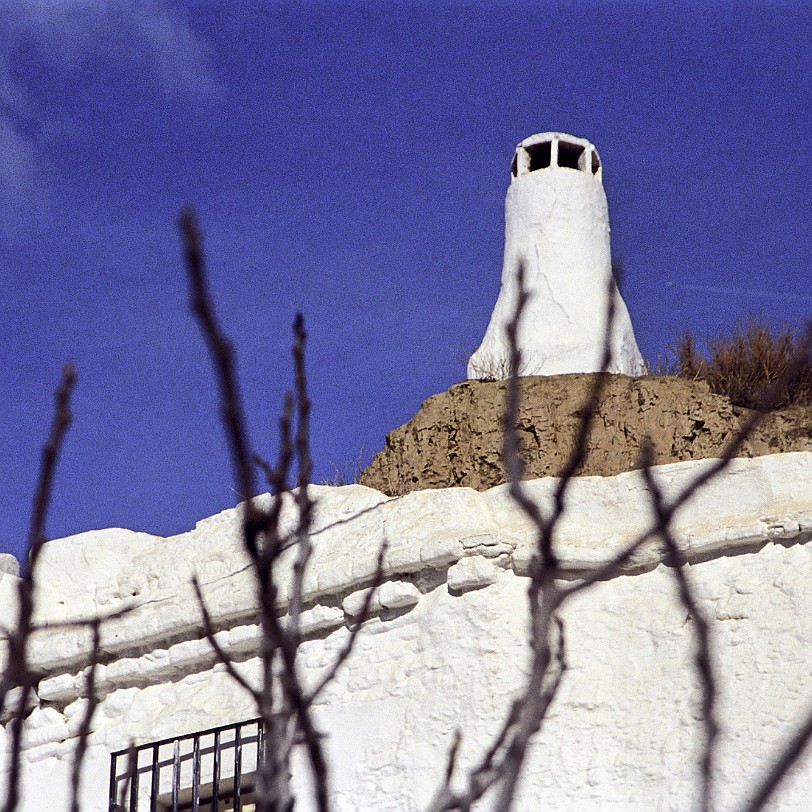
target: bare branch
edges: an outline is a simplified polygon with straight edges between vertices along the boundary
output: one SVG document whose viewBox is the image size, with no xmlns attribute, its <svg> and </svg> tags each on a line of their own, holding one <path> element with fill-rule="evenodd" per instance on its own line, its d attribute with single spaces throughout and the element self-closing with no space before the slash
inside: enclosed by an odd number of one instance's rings
<svg viewBox="0 0 812 812">
<path fill-rule="evenodd" d="M 75 381 L 74 367 L 67 365 L 63 368 L 62 379 L 55 395 L 56 405 L 50 435 L 42 449 L 39 480 L 33 503 L 29 539 L 29 557 L 18 585 L 18 613 L 14 631 L 8 639 L 8 662 L 0 683 L 0 708 L 4 705 L 7 693 L 15 685 L 22 689 L 11 726 L 11 738 L 8 786 L 4 812 L 14 812 L 19 801 L 20 761 L 23 725 L 30 695 L 35 683 L 35 676 L 28 670 L 27 649 L 33 623 L 35 592 L 35 571 L 45 539 L 45 523 L 53 486 L 56 465 L 65 435 L 71 421 L 70 400 Z"/>
<path fill-rule="evenodd" d="M 300 549 L 290 602 L 294 605 L 294 628 L 286 627 L 276 615 L 278 589 L 274 579 L 274 566 L 288 539 L 281 536 L 279 526 L 285 485 L 292 454 L 289 441 L 292 404 L 288 397 L 280 424 L 282 439 L 279 465 L 270 477 L 277 490 L 270 511 L 263 512 L 253 503 L 254 489 L 253 470 L 239 398 L 232 347 L 217 323 L 205 281 L 200 237 L 192 210 L 185 209 L 180 218 L 187 268 L 191 286 L 193 308 L 210 349 L 219 382 L 223 420 L 229 440 L 233 465 L 241 491 L 246 497 L 243 531 L 244 543 L 255 567 L 262 639 L 260 654 L 262 669 L 262 688 L 254 695 L 266 731 L 269 757 L 264 761 L 259 779 L 258 809 L 262 812 L 293 802 L 285 786 L 289 749 L 279 752 L 288 720 L 293 719 L 302 737 L 313 775 L 316 807 L 323 812 L 328 809 L 327 769 L 319 734 L 315 727 L 296 667 L 298 613 L 300 609 L 303 577 L 308 558 L 310 519 L 312 508 L 307 491 L 311 469 L 308 422 L 310 406 L 304 373 L 304 331 L 300 316 L 295 323 L 294 361 L 297 369 L 296 384 L 299 423 L 296 440 L 296 453 L 299 459 L 300 494 L 296 496 L 299 515 L 297 534 Z M 283 705 L 277 718 L 273 712 L 273 695 L 276 676 L 273 665 L 279 653 L 279 684 L 282 690 Z M 204 620 L 211 642 L 217 651 L 210 620 L 206 614 Z M 233 678 L 237 672 L 232 666 L 229 672 Z M 219 651 L 222 663 L 228 659 Z"/>
<path fill-rule="evenodd" d="M 297 527 L 298 553 L 294 566 L 288 613 L 292 633 L 297 642 L 300 635 L 300 618 L 306 569 L 312 554 L 312 545 L 310 537 L 314 504 L 309 494 L 309 487 L 312 470 L 312 462 L 309 445 L 309 422 L 311 403 L 307 390 L 304 353 L 306 342 L 306 335 L 302 314 L 297 312 L 293 327 L 294 335 L 293 353 L 296 385 L 296 401 L 298 406 L 296 442 L 296 450 L 299 468 L 295 500 L 297 505 L 299 518 Z"/>
<path fill-rule="evenodd" d="M 591 426 L 598 409 L 612 359 L 611 338 L 614 323 L 616 304 L 614 279 L 610 277 L 607 287 L 607 310 L 600 372 L 594 379 L 589 399 L 583 409 L 576 441 L 556 486 L 553 511 L 549 517 L 544 517 L 535 503 L 526 493 L 519 477 L 521 471 L 519 463 L 510 457 L 518 454 L 517 422 L 518 402 L 518 371 L 521 367 L 521 353 L 518 343 L 518 331 L 526 296 L 524 292 L 524 267 L 518 269 L 519 294 L 514 317 L 506 330 L 511 352 L 511 374 L 505 420 L 505 465 L 510 474 L 510 494 L 536 525 L 537 537 L 537 555 L 531 563 L 531 579 L 528 592 L 531 628 L 532 669 L 527 688 L 522 698 L 522 712 L 508 743 L 493 782 L 499 784 L 496 808 L 508 810 L 513 801 L 520 773 L 530 741 L 539 730 L 566 669 L 563 657 L 564 627 L 556 612 L 563 596 L 555 581 L 558 563 L 553 547 L 554 533 L 564 511 L 567 491 L 571 481 L 585 459 Z M 543 689 L 551 658 L 551 625 L 555 621 L 559 630 L 559 673 L 548 692 Z"/>
<path fill-rule="evenodd" d="M 480 765 L 468 775 L 467 789 L 461 794 L 453 794 L 447 780 L 435 799 L 432 809 L 467 809 L 493 786 L 498 790 L 494 809 L 508 810 L 512 804 L 529 743 L 540 729 L 566 670 L 564 626 L 556 611 L 561 601 L 561 592 L 555 581 L 558 564 L 552 544 L 555 529 L 564 511 L 566 494 L 569 484 L 585 458 L 590 427 L 596 413 L 611 360 L 611 335 L 615 310 L 615 283 L 610 278 L 604 348 L 601 369 L 593 385 L 590 398 L 583 411 L 576 442 L 557 486 L 553 511 L 547 518 L 522 484 L 523 469 L 518 440 L 519 371 L 523 365 L 518 339 L 519 327 L 529 295 L 524 285 L 525 269 L 521 263 L 517 271 L 517 296 L 513 316 L 506 329 L 510 353 L 510 377 L 507 388 L 503 425 L 503 464 L 510 484 L 508 492 L 533 523 L 536 531 L 536 553 L 531 563 L 528 593 L 530 622 L 531 670 L 525 690 L 513 704 L 503 725 Z M 552 658 L 552 630 L 558 628 L 557 672 L 551 678 L 548 672 Z"/>
<path fill-rule="evenodd" d="M 665 507 L 669 522 L 680 508 L 707 484 L 725 471 L 737 456 L 747 438 L 753 433 L 766 414 L 778 403 L 787 385 L 808 360 L 812 341 L 812 324 L 810 322 L 800 348 L 783 373 L 767 387 L 759 400 L 760 409 L 751 412 L 740 428 L 728 443 L 718 459 L 708 461 L 708 465 Z M 623 567 L 642 546 L 658 534 L 658 525 L 655 521 L 653 526 L 641 534 L 607 562 L 563 589 L 563 594 L 567 597 L 588 587 L 599 581 L 612 577 Z"/>
<path fill-rule="evenodd" d="M 368 619 L 374 595 L 383 580 L 385 554 L 388 548 L 388 541 L 385 540 L 380 546 L 372 585 L 365 594 L 359 615 L 355 618 L 355 624 L 346 643 L 335 659 L 329 671 L 320 681 L 307 697 L 307 704 L 311 705 L 323 691 L 335 678 L 340 668 L 351 655 L 363 623 Z"/>
<path fill-rule="evenodd" d="M 316 728 L 310 713 L 310 706 L 305 696 L 295 668 L 295 661 L 291 658 L 287 647 L 282 647 L 281 651 L 284 667 L 281 676 L 282 687 L 296 720 L 296 724 L 301 733 L 308 757 L 315 786 L 314 791 L 316 807 L 320 812 L 329 812 L 328 771 L 321 742 L 322 736 Z"/>
<path fill-rule="evenodd" d="M 243 413 L 236 381 L 233 347 L 222 331 L 215 316 L 206 285 L 201 239 L 193 210 L 187 207 L 182 210 L 179 223 L 184 242 L 185 261 L 191 289 L 192 306 L 210 350 L 218 379 L 222 403 L 222 418 L 229 437 L 233 467 L 245 502 L 244 526 L 247 549 L 252 556 L 256 554 L 256 543 L 260 520 L 252 500 L 256 492 L 248 442 L 245 431 Z"/>
<path fill-rule="evenodd" d="M 100 649 L 100 622 L 96 621 L 91 625 L 93 638 L 87 677 L 86 691 L 87 695 L 87 705 L 81 721 L 78 733 L 78 740 L 71 775 L 71 795 L 70 808 L 71 812 L 80 812 L 79 797 L 82 767 L 85 759 L 92 720 L 98 704 L 98 699 L 96 695 L 96 680 Z"/>
<path fill-rule="evenodd" d="M 131 792 L 135 781 L 137 780 L 137 751 L 134 740 L 131 740 L 127 753 L 127 765 L 125 779 L 121 784 L 119 788 L 118 805 L 122 811 L 125 809 L 125 801 L 128 792 Z"/>
<path fill-rule="evenodd" d="M 197 576 L 193 576 L 192 582 L 203 621 L 205 635 L 220 663 L 222 663 L 230 677 L 252 696 L 255 701 L 259 702 L 259 694 L 236 669 L 234 664 L 222 648 L 216 638 L 210 614 L 206 605 Z"/>
<path fill-rule="evenodd" d="M 673 513 L 667 510 L 661 490 L 652 471 L 653 450 L 649 442 L 643 448 L 643 474 L 651 494 L 651 499 L 657 522 L 657 530 L 666 548 L 668 565 L 672 567 L 677 584 L 681 602 L 694 621 L 697 647 L 695 655 L 695 663 L 702 687 L 702 711 L 705 733 L 705 745 L 701 762 L 702 776 L 701 809 L 712 810 L 712 781 L 719 727 L 715 712 L 716 682 L 711 655 L 711 630 L 695 599 L 686 568 L 686 562 L 671 531 L 670 523 Z"/>
<path fill-rule="evenodd" d="M 263 457 L 255 451 L 252 455 L 252 460 L 263 472 L 265 474 L 266 482 L 274 488 L 275 483 L 274 479 L 276 472 L 272 465 Z"/>
<path fill-rule="evenodd" d="M 309 425 L 310 403 L 307 391 L 304 360 L 306 337 L 302 318 L 299 313 L 294 322 L 294 341 L 293 350 L 296 384 L 295 400 L 288 395 L 280 422 L 281 441 L 278 466 L 271 474 L 277 485 L 285 483 L 294 452 L 290 437 L 293 406 L 295 401 L 298 421 L 294 450 L 299 462 L 298 489 L 294 497 L 299 517 L 296 531 L 297 555 L 293 567 L 293 576 L 288 595 L 288 623 L 283 625 L 277 617 L 275 609 L 277 591 L 273 576 L 273 566 L 278 555 L 288 546 L 288 537 L 281 536 L 279 527 L 283 494 L 278 492 L 267 515 L 265 528 L 266 548 L 257 561 L 257 573 L 260 585 L 259 596 L 263 627 L 263 670 L 266 688 L 262 693 L 261 701 L 266 707 L 260 714 L 269 722 L 268 706 L 274 677 L 270 662 L 277 650 L 281 658 L 280 684 L 287 703 L 286 712 L 293 716 L 309 757 L 314 778 L 316 799 L 319 808 L 327 809 L 327 769 L 322 750 L 321 735 L 314 727 L 310 714 L 310 704 L 301 685 L 296 666 L 296 660 L 300 638 L 300 622 L 306 569 L 312 552 L 310 537 L 313 503 L 309 496 L 308 489 L 312 464 L 309 447 Z M 279 757 L 287 763 L 292 740 L 290 731 L 278 739 Z"/>
<path fill-rule="evenodd" d="M 252 457 L 254 462 L 264 472 L 267 482 L 271 487 L 273 495 L 278 495 L 288 490 L 286 476 L 292 462 L 293 446 L 291 439 L 291 430 L 293 407 L 293 394 L 289 391 L 285 393 L 282 412 L 279 419 L 280 449 L 279 454 L 280 460 L 276 468 L 255 452 Z"/>
<path fill-rule="evenodd" d="M 97 623 L 101 625 L 108 621 L 119 619 L 137 609 L 138 605 L 129 605 L 113 612 L 97 614 L 68 620 L 56 621 L 48 621 L 44 623 L 31 623 L 31 634 L 42 632 L 59 631 L 77 628 L 91 628 Z M 14 633 L 10 628 L 0 624 L 0 639 L 7 639 Z"/>
<path fill-rule="evenodd" d="M 610 276 L 607 287 L 607 308 L 600 370 L 593 379 L 588 400 L 580 412 L 581 416 L 575 443 L 560 474 L 554 495 L 554 507 L 551 516 L 545 517 L 522 485 L 523 469 L 519 453 L 518 431 L 519 373 L 522 363 L 521 351 L 518 342 L 519 328 L 529 296 L 524 285 L 525 273 L 524 263 L 520 263 L 517 272 L 518 293 L 513 317 L 506 328 L 510 351 L 511 374 L 508 384 L 503 424 L 504 441 L 503 461 L 510 485 L 510 494 L 533 522 L 538 532 L 539 564 L 554 571 L 558 563 L 552 545 L 554 530 L 564 510 L 567 491 L 572 480 L 586 458 L 589 436 L 608 377 L 608 372 L 612 359 L 611 339 L 616 313 L 616 285 L 614 277 Z"/>
<path fill-rule="evenodd" d="M 756 812 L 764 807 L 789 770 L 797 761 L 812 740 L 812 712 L 810 712 L 804 722 L 796 733 L 784 747 L 783 751 L 762 780 L 757 789 L 753 798 L 744 808 L 745 812 Z"/>
<path fill-rule="evenodd" d="M 445 785 L 449 787 L 454 774 L 458 752 L 462 741 L 462 735 L 461 731 L 458 727 L 454 732 L 452 739 L 452 743 L 449 752 L 445 776 Z"/>
</svg>

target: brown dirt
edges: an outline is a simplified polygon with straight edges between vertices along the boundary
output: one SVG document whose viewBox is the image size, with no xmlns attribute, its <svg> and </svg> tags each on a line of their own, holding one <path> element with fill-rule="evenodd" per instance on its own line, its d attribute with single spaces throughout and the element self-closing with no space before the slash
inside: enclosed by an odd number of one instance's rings
<svg viewBox="0 0 812 812">
<path fill-rule="evenodd" d="M 507 382 L 466 381 L 426 400 L 413 419 L 388 434 L 384 447 L 360 476 L 359 482 L 392 496 L 420 489 L 465 486 L 482 491 L 505 481 L 500 458 L 502 439 L 500 424 Z M 671 377 L 632 377 L 612 375 L 606 387 L 591 433 L 587 458 L 579 475 L 610 475 L 638 468 L 641 443 L 648 436 L 654 444 L 656 464 L 718 456 L 750 411 L 732 405 L 726 397 L 713 394 L 704 382 Z M 568 457 L 594 375 L 588 373 L 520 378 L 521 396 L 518 425 L 527 479 L 558 474 Z M 812 406 L 795 406 L 768 414 L 738 455 L 749 457 L 788 451 L 812 451 Z"/>
</svg>

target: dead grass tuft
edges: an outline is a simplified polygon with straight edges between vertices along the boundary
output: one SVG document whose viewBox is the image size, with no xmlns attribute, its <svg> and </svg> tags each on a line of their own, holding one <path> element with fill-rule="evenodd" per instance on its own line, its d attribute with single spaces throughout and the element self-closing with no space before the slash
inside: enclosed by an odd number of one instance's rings
<svg viewBox="0 0 812 812">
<path fill-rule="evenodd" d="M 803 343 L 802 337 L 786 326 L 774 332 L 764 320 L 751 315 L 737 324 L 730 335 L 722 334 L 707 339 L 707 357 L 699 351 L 695 338 L 687 333 L 680 337 L 673 348 L 675 359 L 672 372 L 680 377 L 706 381 L 713 392 L 729 397 L 733 405 L 756 409 L 763 390 L 786 371 L 792 360 L 801 350 Z M 808 356 L 797 374 L 788 379 L 773 408 L 777 409 L 792 405 L 812 405 L 812 365 Z"/>
</svg>

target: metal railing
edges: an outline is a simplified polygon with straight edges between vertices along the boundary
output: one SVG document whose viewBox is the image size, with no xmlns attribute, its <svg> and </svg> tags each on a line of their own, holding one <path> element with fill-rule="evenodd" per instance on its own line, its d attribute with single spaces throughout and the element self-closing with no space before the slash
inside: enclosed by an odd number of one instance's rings
<svg viewBox="0 0 812 812">
<path fill-rule="evenodd" d="M 109 812 L 238 812 L 253 809 L 256 774 L 263 755 L 263 732 L 259 718 L 154 742 L 112 753 L 109 784 Z"/>
</svg>

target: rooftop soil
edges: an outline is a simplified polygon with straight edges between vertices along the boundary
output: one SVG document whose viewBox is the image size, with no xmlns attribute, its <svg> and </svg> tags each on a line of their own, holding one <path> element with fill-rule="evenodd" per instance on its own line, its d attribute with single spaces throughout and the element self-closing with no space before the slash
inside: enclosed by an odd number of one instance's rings
<svg viewBox="0 0 812 812">
<path fill-rule="evenodd" d="M 589 438 L 587 458 L 577 475 L 612 475 L 640 467 L 640 446 L 647 437 L 654 443 L 655 464 L 718 457 L 751 411 L 734 405 L 724 396 L 713 394 L 704 382 L 665 376 L 631 377 L 611 374 L 606 385 Z M 501 462 L 502 434 L 501 425 L 507 382 L 469 380 L 426 400 L 414 418 L 387 435 L 384 447 L 361 474 L 359 482 L 393 496 L 420 489 L 461 486 L 484 490 L 506 481 Z M 591 374 L 520 377 L 521 394 L 518 426 L 526 480 L 558 475 L 569 456 L 595 376 Z M 751 437 L 746 442 L 737 456 L 750 457 L 787 451 L 812 451 L 812 406 L 794 406 L 767 414 Z"/>
</svg>

